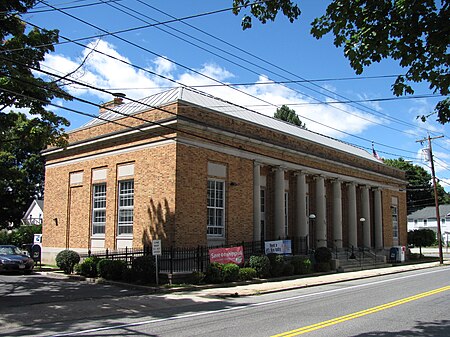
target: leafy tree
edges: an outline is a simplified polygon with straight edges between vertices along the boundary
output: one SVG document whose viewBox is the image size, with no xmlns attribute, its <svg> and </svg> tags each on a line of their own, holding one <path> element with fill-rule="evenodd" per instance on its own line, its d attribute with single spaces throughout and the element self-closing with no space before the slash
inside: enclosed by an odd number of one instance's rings
<svg viewBox="0 0 450 337">
<path fill-rule="evenodd" d="M 290 123 L 301 127 L 302 128 L 306 128 L 306 124 L 302 123 L 295 111 L 295 110 L 291 109 L 287 106 L 286 105 L 282 105 L 281 107 L 277 109 L 274 115 L 274 118 L 289 122 Z"/>
<path fill-rule="evenodd" d="M 58 42 L 58 30 L 50 31 L 27 27 L 20 17 L 36 4 L 37 0 L 0 0 L 0 183 L 0 198 L 2 202 L 0 210 L 0 228 L 19 224 L 24 210 L 36 195 L 42 195 L 43 191 L 44 167 L 40 152 L 49 145 L 64 146 L 66 140 L 63 127 L 70 125 L 67 120 L 46 109 L 53 98 L 71 99 L 55 82 L 36 77 L 35 73 L 40 67 L 40 62 L 44 60 L 45 54 L 54 50 L 53 44 Z"/>
<path fill-rule="evenodd" d="M 434 190 L 432 184 L 432 176 L 424 168 L 406 161 L 402 158 L 397 159 L 385 159 L 384 163 L 388 165 L 405 171 L 408 182 L 407 191 L 407 196 L 408 214 L 426 206 L 431 206 L 435 205 L 434 198 Z M 450 196 L 439 183 L 437 183 L 438 197 L 439 203 L 445 204 L 450 202 Z"/>
<path fill-rule="evenodd" d="M 414 93 L 412 82 L 427 82 L 431 90 L 445 96 L 449 94 L 450 77 L 449 72 L 450 58 L 448 50 L 450 43 L 450 4 L 448 0 L 435 1 L 431 0 L 421 0 L 417 1 L 407 0 L 398 1 L 386 0 L 332 0 L 328 6 L 325 13 L 312 22 L 311 34 L 318 39 L 329 33 L 334 34 L 334 43 L 336 47 L 343 47 L 344 54 L 357 74 L 361 74 L 365 67 L 388 58 L 398 61 L 399 65 L 406 69 L 406 73 L 397 77 L 392 87 L 393 93 L 397 96 Z M 280 11 L 292 22 L 298 18 L 301 12 L 297 5 L 292 0 L 274 0 L 249 5 L 250 0 L 233 0 L 234 14 L 245 13 L 242 22 L 243 30 L 252 27 L 252 15 L 263 23 L 274 20 Z M 450 122 L 450 98 L 446 98 L 437 104 L 434 111 L 440 124 Z M 420 116 L 425 119 L 429 116 Z"/>
<path fill-rule="evenodd" d="M 42 225 L 21 225 L 21 226 L 11 231 L 4 230 L 0 230 L 0 244 L 11 244 L 21 248 L 25 244 L 33 244 L 34 234 L 42 234 Z"/>
<path fill-rule="evenodd" d="M 436 241 L 436 233 L 431 229 L 417 229 L 419 230 L 409 231 L 408 234 L 408 244 L 414 244 L 414 245 L 419 247 L 420 251 L 420 255 L 422 256 L 422 252 L 421 248 L 433 245 Z"/>
</svg>

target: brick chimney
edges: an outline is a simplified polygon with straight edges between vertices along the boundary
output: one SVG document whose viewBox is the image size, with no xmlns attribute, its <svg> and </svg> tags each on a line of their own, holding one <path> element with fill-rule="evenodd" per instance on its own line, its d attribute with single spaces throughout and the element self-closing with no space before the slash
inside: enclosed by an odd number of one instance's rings
<svg viewBox="0 0 450 337">
<path fill-rule="evenodd" d="M 123 99 L 122 97 L 114 97 L 114 99 L 103 104 L 101 106 L 99 110 L 99 113 L 100 115 L 109 111 L 111 111 L 108 109 L 112 109 L 123 104 L 124 104 Z"/>
</svg>

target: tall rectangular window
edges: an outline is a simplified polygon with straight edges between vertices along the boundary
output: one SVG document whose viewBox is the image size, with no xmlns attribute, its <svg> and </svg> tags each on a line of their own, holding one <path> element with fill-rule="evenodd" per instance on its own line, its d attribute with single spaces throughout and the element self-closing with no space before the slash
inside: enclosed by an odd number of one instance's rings
<svg viewBox="0 0 450 337">
<path fill-rule="evenodd" d="M 392 214 L 393 232 L 393 238 L 394 240 L 398 239 L 398 210 L 397 206 L 393 205 L 391 207 Z"/>
<path fill-rule="evenodd" d="M 225 196 L 224 181 L 217 180 L 213 179 L 209 179 L 207 189 L 207 235 L 214 237 L 225 237 Z"/>
<path fill-rule="evenodd" d="M 106 183 L 98 184 L 93 185 L 93 192 L 92 213 L 92 235 L 98 235 L 105 234 L 106 212 Z"/>
<path fill-rule="evenodd" d="M 118 206 L 118 235 L 125 235 L 133 233 L 133 223 L 134 201 L 134 180 L 127 180 L 125 181 L 119 181 Z"/>
</svg>

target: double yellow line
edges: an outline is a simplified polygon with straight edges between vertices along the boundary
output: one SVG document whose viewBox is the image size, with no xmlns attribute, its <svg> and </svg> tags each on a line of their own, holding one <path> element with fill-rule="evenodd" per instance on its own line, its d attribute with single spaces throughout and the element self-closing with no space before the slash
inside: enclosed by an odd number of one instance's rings
<svg viewBox="0 0 450 337">
<path fill-rule="evenodd" d="M 446 291 L 450 290 L 450 286 L 440 288 L 422 293 L 409 297 L 388 303 L 364 310 L 353 313 L 318 323 L 300 328 L 285 332 L 280 334 L 274 335 L 272 337 L 288 337 L 296 336 L 310 332 L 327 327 L 350 320 L 374 313 L 397 306 L 429 296 L 437 294 Z"/>
</svg>

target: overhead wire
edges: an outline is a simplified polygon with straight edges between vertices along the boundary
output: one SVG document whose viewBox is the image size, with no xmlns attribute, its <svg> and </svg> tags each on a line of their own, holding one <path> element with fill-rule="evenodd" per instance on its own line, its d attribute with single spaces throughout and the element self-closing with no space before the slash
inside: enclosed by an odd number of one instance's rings
<svg viewBox="0 0 450 337">
<path fill-rule="evenodd" d="M 366 141 L 369 141 L 361 137 L 359 138 Z M 399 150 L 401 150 L 402 152 L 403 149 L 394 148 L 394 149 Z M 341 130 L 334 129 L 337 131 L 342 132 Z M 347 133 L 348 135 L 355 136 L 353 135 Z M 385 145 L 383 144 L 378 144 L 383 146 Z M 313 120 L 312 120 L 312 122 L 317 122 Z M 381 152 L 383 151 L 378 151 Z M 223 85 L 222 83 L 221 85 Z M 325 124 L 324 126 L 326 126 Z"/>
<path fill-rule="evenodd" d="M 334 105 L 335 103 L 330 103 L 326 101 L 322 101 L 315 97 L 302 92 L 300 92 L 290 87 L 285 87 L 299 94 L 315 100 L 320 104 L 324 104 L 350 115 L 368 122 L 374 124 L 399 132 L 416 136 L 417 134 L 410 131 L 405 131 L 389 126 L 382 122 L 378 122 Z M 339 103 L 351 105 L 356 104 L 374 112 L 379 115 L 383 115 L 385 119 L 399 121 L 389 116 L 381 113 L 369 107 L 362 105 L 354 100 L 350 100 L 343 96 L 329 90 L 316 84 L 315 85 L 321 89 L 333 94 L 334 95 L 324 94 L 316 89 L 311 88 L 304 85 L 298 84 L 301 82 L 295 82 L 295 84 L 299 85 L 318 94 L 323 95 L 327 97 L 334 98 L 333 96 L 339 96 L 348 100 L 344 102 L 338 101 Z M 221 58 L 230 63 L 257 75 L 261 75 L 260 74 L 241 64 L 233 61 L 197 44 L 187 40 L 179 36 L 167 31 L 160 27 L 153 27 L 164 32 L 209 53 Z M 137 16 L 142 16 L 158 23 L 158 21 L 129 7 L 122 4 L 118 4 L 119 8 L 114 4 L 107 4 L 124 14 L 126 14 L 145 23 L 150 23 Z M 211 46 L 222 52 L 237 58 L 239 61 L 243 61 L 254 66 L 286 79 L 288 78 L 272 71 L 267 68 L 261 66 L 237 56 L 216 46 Z M 208 43 L 168 25 L 163 25 L 181 34 L 189 37 L 200 43 L 210 46 Z M 148 7 L 157 10 L 175 20 L 176 18 L 150 5 L 143 3 Z M 412 124 L 401 121 L 401 123 L 409 126 Z M 121 8 L 124 8 L 133 13 L 127 12 Z M 300 77 L 303 81 L 308 82 L 307 80 Z M 190 28 L 195 26 L 187 24 Z M 299 114 L 299 117 L 306 118 L 300 114 Z M 98 0 L 103 2 L 105 0 Z M 202 30 L 198 29 L 199 31 L 203 32 Z M 287 72 L 284 68 L 283 71 Z M 367 112 L 373 114 L 375 113 Z"/>
<path fill-rule="evenodd" d="M 155 24 L 148 24 L 148 25 L 115 32 L 114 33 L 108 32 L 104 34 L 96 36 L 102 36 L 109 35 L 113 36 L 116 34 L 137 29 L 152 27 L 159 25 L 163 25 L 167 26 L 167 22 L 168 23 L 175 21 L 178 21 L 188 25 L 189 26 L 194 28 L 199 31 L 200 31 L 209 36 L 213 36 L 212 35 L 185 22 L 186 18 L 176 18 L 162 11 L 157 9 L 154 7 L 140 1 L 138 1 L 149 7 L 159 11 L 174 19 L 164 22 L 158 22 Z M 358 118 L 362 118 L 370 123 L 377 123 L 372 120 L 363 117 L 357 114 L 354 114 L 344 109 L 339 108 L 330 104 L 334 108 L 353 115 Z M 375 112 L 379 114 L 384 115 L 384 117 L 388 119 L 392 119 L 394 117 L 384 114 L 382 114 L 374 109 L 364 106 L 367 109 L 371 109 Z M 226 11 L 231 9 L 224 9 L 226 10 L 221 10 L 199 14 L 199 16 L 213 14 L 222 11 Z M 273 66 L 277 67 L 277 66 L 258 57 L 250 53 L 246 52 L 246 53 L 263 61 Z M 344 104 L 351 103 L 359 103 L 358 101 L 352 100 L 348 100 L 347 102 L 343 102 Z M 389 127 L 395 131 L 402 132 L 409 134 L 411 133 L 408 132 L 390 127 Z M 320 102 L 320 103 L 327 104 L 327 102 L 321 102 L 313 96 L 307 96 L 309 97 Z M 218 40 L 229 45 L 232 45 L 221 39 L 214 37 Z M 57 8 L 53 7 L 52 10 L 59 11 L 61 12 L 61 10 Z M 102 2 L 111 6 L 109 2 L 105 2 L 105 0 L 101 0 Z M 309 82 L 311 83 L 311 81 L 306 79 L 302 79 L 302 81 Z M 407 123 L 405 122 L 394 118 L 398 122 Z M 378 123 L 381 126 L 386 127 L 383 123 Z M 328 89 L 318 86 L 320 88 L 324 90 Z M 243 49 L 236 47 L 239 50 L 244 51 Z M 286 72 L 287 71 L 279 67 L 278 68 Z M 222 86 L 227 84 L 221 83 Z M 419 126 L 413 125 L 415 128 Z M 44 0 L 40 2 L 45 3 Z M 288 89 L 293 90 L 292 87 Z M 196 39 L 199 41 L 203 42 L 203 41 Z M 381 143 L 376 145 L 382 145 Z M 117 9 L 114 5 L 113 7 Z M 173 27 L 168 26 L 168 27 L 172 28 Z M 86 39 L 85 37 L 81 39 Z M 266 69 L 265 67 L 261 69 Z M 304 93 L 299 93 L 304 95 Z M 307 87 L 306 88 L 313 90 Z M 64 13 L 68 15 L 70 14 Z M 333 94 L 337 94 L 333 92 Z M 413 124 L 409 124 L 410 126 Z M 231 55 L 233 54 L 228 53 Z M 320 94 L 322 93 L 317 92 Z M 256 65 L 250 62 L 252 64 Z M 130 7 L 125 7 L 128 8 Z M 191 17 L 186 17 L 189 18 Z"/>
<path fill-rule="evenodd" d="M 204 74 L 177 62 L 176 62 L 165 57 L 148 49 L 138 45 L 135 43 L 127 40 L 115 34 L 110 35 L 124 42 L 157 56 L 167 60 L 189 71 L 193 72 L 210 80 L 224 85 L 243 94 L 251 97 L 278 108 L 278 106 L 272 103 L 257 97 L 246 92 L 235 88 L 228 85 L 210 76 Z M 299 115 L 302 118 L 335 131 L 345 135 L 357 138 L 357 139 L 372 143 L 373 141 L 352 134 L 338 129 L 312 119 L 305 116 Z M 110 33 L 109 32 L 95 25 L 75 16 L 71 14 L 58 9 L 53 6 L 48 4 L 44 1 L 40 1 L 45 4 L 51 7 L 68 16 L 92 27 L 100 30 L 106 33 Z M 412 153 L 414 152 L 398 148 L 377 142 L 376 144 L 384 147 L 406 152 Z M 140 69 L 148 72 L 148 70 L 138 66 L 128 63 L 131 65 Z M 155 75 L 160 76 L 162 75 L 152 72 Z M 169 79 L 171 82 L 177 82 L 173 80 Z M 104 55 L 109 56 L 108 54 L 104 53 Z M 184 84 L 178 83 L 180 85 Z"/>
<path fill-rule="evenodd" d="M 184 21 L 179 22 L 213 39 L 221 42 L 228 46 L 248 55 L 262 62 L 282 71 L 303 81 L 308 82 L 313 85 L 321 89 L 329 92 L 339 97 L 349 100 L 345 97 L 318 85 L 312 82 L 285 69 L 254 54 L 249 52 L 246 50 L 224 40 L 199 28 Z M 387 118 L 406 125 L 411 126 L 417 127 L 417 126 L 406 122 L 388 115 L 379 112 L 372 108 L 358 104 L 366 109 L 368 109 Z M 135 0 L 138 2 L 173 19 L 177 18 L 145 2 L 141 0 Z M 306 87 L 307 88 L 311 90 L 310 88 Z"/>
<path fill-rule="evenodd" d="M 137 116 L 123 113 L 109 108 L 104 108 L 124 117 L 127 117 L 165 128 L 175 132 L 180 132 L 201 139 L 214 142 L 221 145 L 234 148 L 241 150 L 240 147 L 215 139 L 213 139 L 183 130 L 178 129 L 157 121 L 148 120 Z M 87 114 L 78 110 L 70 108 L 43 100 L 10 90 L 5 89 L 5 91 L 21 96 L 33 99 L 40 102 L 79 114 L 86 115 L 103 120 L 106 122 L 112 122 L 126 128 L 126 129 L 130 128 L 134 130 L 146 132 L 140 128 L 145 128 L 145 126 L 137 127 L 131 126 L 107 119 L 90 114 Z M 138 100 L 128 98 L 126 99 L 134 103 L 138 103 L 147 107 L 165 112 L 173 115 L 177 115 L 176 113 L 161 107 L 148 104 Z M 98 107 L 103 107 L 103 106 L 84 99 L 72 97 L 79 101 Z M 47 75 L 53 75 L 44 70 L 30 66 L 31 69 L 44 73 Z M 107 93 L 114 95 L 114 93 L 105 91 L 105 90 L 92 86 L 90 86 L 92 89 Z M 184 119 L 193 121 L 208 126 L 205 122 L 201 122 L 197 120 L 193 120 L 188 117 L 183 116 Z M 264 153 L 253 150 L 248 150 L 248 152 L 260 155 L 264 155 Z M 16 78 L 9 76 L 10 78 L 31 84 L 31 83 L 20 78 Z M 167 138 L 163 134 L 159 137 Z M 0 59 L 5 59 L 4 57 L 0 56 Z M 174 139 L 172 136 L 168 139 Z M 347 143 L 352 146 L 355 145 Z"/>
<path fill-rule="evenodd" d="M 189 87 L 179 82 L 168 77 L 157 73 L 150 70 L 131 63 L 127 61 L 95 49 L 86 45 L 84 45 L 78 42 L 73 42 L 88 49 L 89 49 L 120 62 L 131 66 L 135 68 L 146 72 L 159 77 L 168 81 L 175 83 L 180 86 Z M 373 143 L 373 141 L 360 136 L 354 135 L 350 133 L 346 132 L 325 124 L 312 119 L 305 116 L 300 116 L 304 119 L 325 127 L 335 131 L 346 135 L 352 137 L 371 143 Z M 385 144 L 376 142 L 378 145 L 404 152 L 415 153 L 415 152 L 398 148 Z M 215 81 L 221 83 L 221 82 L 208 76 L 196 71 L 191 69 L 191 71 L 195 72 L 200 75 L 205 76 L 210 79 Z M 270 105 L 274 105 L 266 101 L 260 99 L 249 94 L 244 92 L 245 94 L 249 96 L 265 102 Z M 366 150 L 371 148 L 353 144 L 351 145 L 366 149 Z M 25 22 L 37 28 L 43 29 L 42 28 L 30 22 Z M 59 36 L 64 39 L 70 39 L 61 35 Z M 330 138 L 332 138 L 323 134 L 321 135 Z M 388 151 L 383 153 L 388 154 Z M 239 107 L 246 108 L 241 106 Z M 231 103 L 235 105 L 235 103 Z M 261 113 L 255 112 L 259 114 Z M 380 153 L 383 151 L 379 151 Z"/>
</svg>

